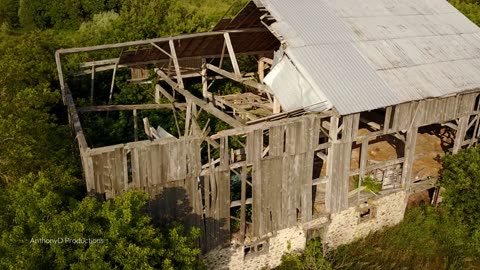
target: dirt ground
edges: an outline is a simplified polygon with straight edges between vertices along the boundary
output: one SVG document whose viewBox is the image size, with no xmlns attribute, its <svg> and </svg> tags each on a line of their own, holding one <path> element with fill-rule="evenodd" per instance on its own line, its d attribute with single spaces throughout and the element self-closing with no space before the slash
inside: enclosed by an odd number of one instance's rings
<svg viewBox="0 0 480 270">
<path fill-rule="evenodd" d="M 420 129 L 417 137 L 416 152 L 415 151 L 416 159 L 413 166 L 413 171 L 414 179 L 419 180 L 428 177 L 436 177 L 441 167 L 441 159 L 445 154 L 445 150 L 449 145 L 453 143 L 453 136 L 449 133 L 447 128 L 435 129 Z M 404 142 L 391 135 L 377 137 L 369 141 L 368 152 L 368 157 L 369 165 L 378 162 L 383 162 L 399 158 L 404 157 Z M 360 161 L 360 145 L 355 145 L 352 151 L 351 170 L 359 169 Z M 326 176 L 326 163 L 323 163 L 320 176 Z M 359 129 L 359 135 L 363 135 L 372 132 L 367 129 Z"/>
</svg>

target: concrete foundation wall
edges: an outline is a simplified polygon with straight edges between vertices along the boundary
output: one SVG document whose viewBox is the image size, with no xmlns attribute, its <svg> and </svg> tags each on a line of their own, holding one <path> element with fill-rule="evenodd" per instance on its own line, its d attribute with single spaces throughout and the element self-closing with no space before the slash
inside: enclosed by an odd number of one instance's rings
<svg viewBox="0 0 480 270">
<path fill-rule="evenodd" d="M 366 236 L 370 233 L 381 229 L 387 226 L 392 226 L 397 224 L 403 219 L 407 202 L 406 192 L 400 191 L 395 193 L 378 198 L 379 199 L 369 201 L 368 206 L 372 209 L 373 216 L 360 219 L 360 210 L 356 207 L 352 207 L 337 214 L 332 214 L 330 218 L 320 218 L 305 224 L 279 231 L 269 237 L 264 239 L 263 250 L 249 253 L 245 251 L 246 246 L 234 242 L 230 247 L 216 249 L 203 256 L 210 270 L 211 269 L 268 269 L 278 266 L 281 262 L 281 258 L 285 253 L 304 249 L 307 241 L 307 233 L 309 229 L 325 227 L 323 240 L 328 248 L 335 248 L 342 244 L 346 244 L 358 239 Z M 258 241 L 255 243 L 262 243 L 262 241 Z"/>
</svg>

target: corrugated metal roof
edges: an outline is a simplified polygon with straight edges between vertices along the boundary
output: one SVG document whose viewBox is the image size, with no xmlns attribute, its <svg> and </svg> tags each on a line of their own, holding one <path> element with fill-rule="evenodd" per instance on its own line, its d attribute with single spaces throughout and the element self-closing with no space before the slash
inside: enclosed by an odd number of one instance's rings
<svg viewBox="0 0 480 270">
<path fill-rule="evenodd" d="M 380 108 L 409 101 L 454 94 L 480 87 L 480 29 L 445 0 L 302 0 L 296 1 L 274 0 L 261 0 L 276 21 L 271 28 L 282 35 L 287 45 L 285 52 L 297 68 L 321 96 L 325 96 L 342 115 Z"/>
</svg>

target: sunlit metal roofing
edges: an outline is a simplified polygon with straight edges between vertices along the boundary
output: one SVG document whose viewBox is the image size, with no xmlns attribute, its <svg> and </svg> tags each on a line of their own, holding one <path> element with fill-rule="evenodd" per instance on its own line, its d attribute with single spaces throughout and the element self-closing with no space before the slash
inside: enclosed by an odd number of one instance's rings
<svg viewBox="0 0 480 270">
<path fill-rule="evenodd" d="M 303 76 L 321 97 L 326 97 L 331 105 L 343 115 L 380 108 L 409 101 L 435 97 L 453 95 L 463 91 L 480 88 L 480 29 L 445 0 L 302 0 L 296 1 L 274 0 L 260 0 L 276 21 L 269 27 L 281 36 L 286 45 L 284 52 Z M 296 92 L 292 89 L 292 95 Z"/>
</svg>

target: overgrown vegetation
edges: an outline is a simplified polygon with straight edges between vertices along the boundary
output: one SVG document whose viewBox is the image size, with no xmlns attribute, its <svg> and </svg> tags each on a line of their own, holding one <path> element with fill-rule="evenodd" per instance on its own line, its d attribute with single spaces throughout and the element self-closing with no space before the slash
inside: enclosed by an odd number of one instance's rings
<svg viewBox="0 0 480 270">
<path fill-rule="evenodd" d="M 437 208 L 426 206 L 413 208 L 408 210 L 404 219 L 399 225 L 371 235 L 348 245 L 341 246 L 336 250 L 324 256 L 334 269 L 480 269 L 480 227 L 478 223 L 480 216 L 480 146 L 461 151 L 458 155 L 447 155 L 444 159 L 444 167 L 441 173 L 441 184 L 445 189 L 443 196 L 443 203 Z M 319 241 L 310 243 L 303 255 L 286 255 L 283 259 L 283 265 L 278 269 L 326 269 L 321 267 L 317 268 L 311 267 L 311 260 L 321 260 L 323 251 Z"/>
<path fill-rule="evenodd" d="M 60 48 L 75 47 L 158 37 L 207 30 L 226 14 L 235 14 L 246 1 L 226 0 L 108 0 L 104 1 L 80 0 L 59 0 L 54 2 L 43 0 L 0 0 L 0 206 L 0 269 L 154 269 L 198 269 L 203 267 L 197 256 L 200 251 L 193 246 L 193 239 L 199 236 L 197 230 L 186 231 L 177 225 L 161 228 L 154 227 L 144 209 L 147 198 L 143 193 L 131 192 L 112 200 L 103 202 L 87 198 L 74 141 L 67 122 L 65 109 L 61 100 L 53 52 Z M 446 157 L 442 183 L 447 189 L 444 209 L 411 210 L 403 224 L 340 249 L 329 258 L 331 265 L 323 257 L 320 242 L 311 242 L 302 256 L 286 255 L 284 269 L 397 269 L 401 268 L 440 269 L 479 268 L 480 227 L 476 223 L 480 216 L 478 150 L 468 150 L 458 157 Z M 131 116 L 121 113 L 108 119 L 93 117 L 86 121 L 86 130 L 96 130 L 97 137 L 88 136 L 100 145 L 114 143 L 121 138 L 132 136 Z M 125 84 L 120 71 L 116 86 L 117 100 L 125 104 L 151 101 L 152 97 L 144 94 L 146 88 Z M 480 23 L 480 9 L 477 1 L 450 0 L 474 22 Z M 74 239 L 103 239 L 103 243 L 58 244 L 32 243 L 32 240 L 66 238 Z M 163 120 L 171 133 L 176 134 L 174 120 L 158 114 L 147 115 L 154 124 Z M 222 88 L 225 94 L 240 91 L 237 84 L 218 81 L 211 91 Z M 68 59 L 65 68 L 71 72 L 84 55 Z M 98 76 L 96 87 L 109 85 L 110 76 Z M 220 121 L 211 124 L 216 131 L 226 127 Z M 80 87 L 89 87 L 89 79 L 84 82 L 76 81 Z M 106 129 L 113 134 L 97 132 Z M 79 98 L 82 89 L 76 89 Z M 460 192 L 464 201 L 457 197 Z"/>
<path fill-rule="evenodd" d="M 52 1 L 36 0 L 0 0 L 0 90 L 0 206 L 0 269 L 200 269 L 204 267 L 198 257 L 199 251 L 193 244 L 199 233 L 197 229 L 185 230 L 179 225 L 173 224 L 160 228 L 154 226 L 145 210 L 148 195 L 137 192 L 129 192 L 118 198 L 103 202 L 86 196 L 85 185 L 82 179 L 79 157 L 61 98 L 54 57 L 54 51 L 60 48 L 75 47 L 157 37 L 190 32 L 207 30 L 226 14 L 232 15 L 240 9 L 246 1 L 140 0 L 77 1 L 67 0 Z M 110 115 L 110 120 L 114 117 L 121 120 L 117 122 L 93 117 L 87 121 L 87 129 L 106 130 L 114 134 L 101 134 L 95 138 L 98 144 L 109 144 L 119 137 L 131 135 L 125 131 L 131 121 L 128 115 Z M 125 104 L 146 101 L 145 88 L 125 84 L 120 71 L 115 87 L 118 100 Z M 79 61 L 84 61 L 85 54 L 68 58 L 64 64 L 69 81 L 78 83 L 77 96 L 82 98 L 83 82 L 70 76 Z M 64 239 L 101 239 L 102 243 L 46 243 L 45 240 Z M 97 87 L 110 85 L 111 75 L 96 77 Z M 158 115 L 147 115 L 154 122 L 165 117 Z M 115 126 L 111 129 L 105 129 L 105 126 Z"/>
</svg>

